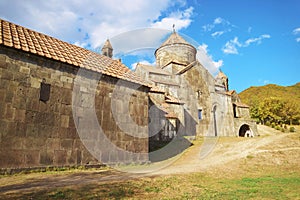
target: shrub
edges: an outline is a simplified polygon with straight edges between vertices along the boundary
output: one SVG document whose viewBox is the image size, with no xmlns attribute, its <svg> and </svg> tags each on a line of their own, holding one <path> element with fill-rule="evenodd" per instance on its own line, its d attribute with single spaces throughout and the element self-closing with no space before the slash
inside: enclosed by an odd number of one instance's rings
<svg viewBox="0 0 300 200">
<path fill-rule="evenodd" d="M 281 132 L 285 132 L 285 129 L 283 128 L 281 128 Z"/>
<path fill-rule="evenodd" d="M 276 131 L 277 130 L 280 130 L 280 126 L 276 125 L 278 126 L 275 126 Z"/>
<path fill-rule="evenodd" d="M 295 132 L 295 128 L 294 127 L 290 127 L 290 132 Z"/>
<path fill-rule="evenodd" d="M 284 125 L 284 129 L 288 129 L 287 125 Z"/>
<path fill-rule="evenodd" d="M 267 126 L 270 126 L 271 123 L 268 121 L 264 124 Z"/>
<path fill-rule="evenodd" d="M 275 128 L 275 124 L 274 121 L 271 125 L 272 128 Z M 277 127 L 277 126 L 276 125 L 276 127 Z"/>
</svg>

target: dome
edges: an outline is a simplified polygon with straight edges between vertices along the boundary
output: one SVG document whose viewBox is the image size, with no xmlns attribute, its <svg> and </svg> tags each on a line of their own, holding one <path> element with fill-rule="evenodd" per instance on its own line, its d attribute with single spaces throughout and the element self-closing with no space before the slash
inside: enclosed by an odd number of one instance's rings
<svg viewBox="0 0 300 200">
<path fill-rule="evenodd" d="M 177 33 L 174 30 L 173 32 L 161 45 L 155 52 L 156 62 L 158 66 L 163 67 L 168 63 L 171 61 L 175 61 L 175 60 L 186 65 L 187 65 L 196 60 L 196 55 L 197 51 L 195 47 L 190 44 L 182 37 Z"/>
<path fill-rule="evenodd" d="M 191 44 L 190 44 L 183 38 L 178 34 L 175 32 L 173 32 L 169 37 L 159 48 L 170 45 L 178 44 L 182 44 L 192 46 Z"/>
</svg>

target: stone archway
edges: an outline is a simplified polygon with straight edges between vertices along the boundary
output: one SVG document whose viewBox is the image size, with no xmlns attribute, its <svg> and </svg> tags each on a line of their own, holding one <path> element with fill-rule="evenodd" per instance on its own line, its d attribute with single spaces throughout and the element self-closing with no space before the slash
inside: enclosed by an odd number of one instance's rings
<svg viewBox="0 0 300 200">
<path fill-rule="evenodd" d="M 240 127 L 239 132 L 239 137 L 248 137 L 252 136 L 248 134 L 252 133 L 250 132 L 251 130 L 250 131 L 250 126 L 246 124 L 244 124 Z"/>
</svg>

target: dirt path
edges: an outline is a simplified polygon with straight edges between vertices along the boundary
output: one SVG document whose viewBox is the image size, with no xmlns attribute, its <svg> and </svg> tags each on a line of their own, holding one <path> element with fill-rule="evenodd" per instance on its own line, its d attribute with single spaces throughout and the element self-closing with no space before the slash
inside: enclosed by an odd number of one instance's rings
<svg viewBox="0 0 300 200">
<path fill-rule="evenodd" d="M 214 170 L 218 173 L 222 170 L 234 170 L 234 163 L 238 163 L 238 161 L 252 155 L 263 154 L 267 152 L 295 152 L 293 159 L 293 162 L 300 163 L 300 142 L 299 137 L 297 134 L 298 139 L 289 140 L 288 138 L 293 134 L 287 133 L 282 133 L 268 127 L 262 126 L 258 126 L 261 137 L 247 138 L 238 138 L 234 137 L 218 138 L 206 138 L 204 144 L 196 144 L 187 150 L 176 160 L 170 165 L 160 170 L 146 174 L 133 174 L 111 170 L 84 171 L 76 172 L 65 172 L 49 174 L 37 173 L 4 177 L 0 178 L 0 199 L 2 194 L 25 192 L 61 187 L 69 187 L 94 183 L 106 183 L 114 181 L 121 181 L 148 176 L 168 175 L 169 174 L 197 172 L 210 172 Z M 282 159 L 286 159 L 287 154 L 281 153 Z M 279 159 L 275 162 L 281 162 Z"/>
<path fill-rule="evenodd" d="M 245 158 L 250 155 L 256 154 L 260 153 L 264 151 L 273 151 L 295 150 L 295 149 L 300 150 L 300 142 L 296 147 L 275 149 L 271 150 L 265 150 L 259 149 L 267 145 L 272 144 L 283 139 L 283 138 L 288 136 L 289 134 L 285 133 L 285 134 L 265 126 L 258 126 L 260 137 L 248 138 L 207 138 L 203 145 L 194 145 L 189 149 L 177 160 L 171 165 L 159 171 L 152 173 L 157 175 L 178 173 L 203 172 L 208 171 L 215 167 L 222 166 L 229 162 Z M 211 150 L 211 152 L 205 153 L 207 149 Z"/>
</svg>

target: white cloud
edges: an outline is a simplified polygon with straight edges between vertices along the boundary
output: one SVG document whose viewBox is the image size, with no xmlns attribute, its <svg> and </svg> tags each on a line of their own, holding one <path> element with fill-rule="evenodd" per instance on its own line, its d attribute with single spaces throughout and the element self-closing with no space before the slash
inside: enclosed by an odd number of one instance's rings
<svg viewBox="0 0 300 200">
<path fill-rule="evenodd" d="M 81 46 L 91 46 L 92 48 L 99 47 L 106 39 L 128 31 L 146 27 L 159 27 L 171 30 L 173 22 L 176 26 L 177 30 L 188 27 L 192 21 L 193 8 L 192 7 L 179 11 L 172 12 L 173 8 L 183 9 L 186 4 L 185 0 L 176 1 L 168 0 L 116 0 L 112 1 L 100 0 L 88 0 L 84 1 L 76 0 L 66 0 L 62 1 L 52 0 L 43 1 L 29 0 L 24 1 L 14 0 L 2 0 L 0 3 L 0 17 L 21 25 L 55 37 L 68 42 Z"/>
<path fill-rule="evenodd" d="M 298 28 L 297 28 L 293 30 L 293 34 L 296 34 L 294 35 L 299 34 L 300 34 L 300 27 Z"/>
<path fill-rule="evenodd" d="M 135 70 L 136 67 L 138 63 L 147 65 L 154 66 L 155 65 L 155 61 L 154 63 L 150 63 L 150 62 L 146 60 L 141 60 L 143 61 L 136 62 L 132 64 L 131 65 L 131 69 L 134 70 Z"/>
<path fill-rule="evenodd" d="M 224 34 L 224 31 L 217 31 L 213 33 L 210 35 L 213 37 L 218 37 Z"/>
<path fill-rule="evenodd" d="M 231 28 L 235 26 L 225 19 L 221 18 L 222 17 L 218 17 L 214 19 L 213 23 L 202 26 L 202 29 L 206 32 L 210 32 L 214 30 L 215 29 L 220 29 L 217 31 L 213 31 L 215 32 L 211 33 L 211 36 L 215 38 L 224 34 L 228 32 L 231 32 Z"/>
<path fill-rule="evenodd" d="M 219 17 L 217 18 L 215 18 L 214 23 L 215 24 L 220 24 L 225 21 L 223 20 L 225 19 L 223 19 Z"/>
<path fill-rule="evenodd" d="M 212 56 L 208 54 L 208 45 L 207 45 L 203 43 L 202 45 L 198 46 L 197 50 L 197 54 L 196 56 L 199 61 L 211 74 L 215 74 L 218 70 L 223 64 L 223 60 L 214 61 Z"/>
<path fill-rule="evenodd" d="M 85 48 L 88 46 L 88 43 L 84 42 L 77 41 L 74 43 L 73 44 L 80 47 Z"/>
<path fill-rule="evenodd" d="M 222 49 L 223 53 L 228 54 L 238 54 L 238 48 L 245 47 L 247 47 L 253 43 L 260 44 L 264 38 L 265 39 L 271 38 L 271 36 L 267 34 L 263 34 L 258 37 L 254 38 L 250 38 L 246 40 L 246 41 L 242 43 L 238 41 L 238 37 L 235 37 L 235 38 L 231 40 L 226 42 L 226 43 Z"/>
<path fill-rule="evenodd" d="M 242 45 L 238 40 L 238 39 L 236 36 L 235 38 L 227 42 L 226 43 L 224 47 L 223 46 L 222 51 L 226 54 L 238 54 L 238 52 L 237 47 L 241 47 Z"/>
<path fill-rule="evenodd" d="M 145 49 L 146 50 L 152 49 L 152 57 L 153 55 L 153 51 L 162 43 L 162 39 L 171 32 L 169 30 L 161 29 L 147 28 L 143 28 L 145 29 L 139 29 L 131 31 L 128 31 L 110 38 L 111 43 L 114 49 L 114 55 L 121 56 L 125 54 L 139 53 L 140 52 L 145 53 Z"/>
<path fill-rule="evenodd" d="M 192 23 L 191 16 L 193 12 L 193 7 L 191 7 L 181 12 L 179 12 L 171 13 L 170 16 L 166 17 L 159 21 L 152 23 L 151 26 L 153 28 L 167 29 L 171 28 L 175 23 L 175 29 L 178 30 L 183 29 L 181 28 L 186 28 L 190 25 L 191 21 Z"/>
<path fill-rule="evenodd" d="M 204 31 L 210 31 L 216 26 L 213 24 L 208 24 L 203 26 L 202 27 Z"/>
<path fill-rule="evenodd" d="M 261 43 L 263 39 L 267 39 L 271 37 L 271 36 L 267 34 L 264 34 L 256 38 L 250 38 L 247 40 L 246 40 L 244 45 L 245 47 L 250 45 L 251 43 L 255 43 L 259 44 Z"/>
<path fill-rule="evenodd" d="M 296 38 L 296 42 L 300 42 L 300 37 L 298 38 Z"/>
</svg>

